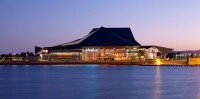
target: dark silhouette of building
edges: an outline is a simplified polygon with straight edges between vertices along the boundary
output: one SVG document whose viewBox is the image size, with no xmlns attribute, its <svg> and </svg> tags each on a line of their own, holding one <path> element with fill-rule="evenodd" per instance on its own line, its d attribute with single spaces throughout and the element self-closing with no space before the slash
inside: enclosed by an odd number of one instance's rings
<svg viewBox="0 0 200 99">
<path fill-rule="evenodd" d="M 109 28 L 102 27 L 98 28 L 95 28 L 89 33 L 85 36 L 79 39 L 66 43 L 50 47 L 46 47 L 42 48 L 36 46 L 35 49 L 35 53 L 40 55 L 40 59 L 44 61 L 121 61 L 136 60 L 140 60 L 141 58 L 141 54 L 140 56 L 139 51 L 141 48 L 143 49 L 140 44 L 135 39 L 130 28 Z"/>
</svg>

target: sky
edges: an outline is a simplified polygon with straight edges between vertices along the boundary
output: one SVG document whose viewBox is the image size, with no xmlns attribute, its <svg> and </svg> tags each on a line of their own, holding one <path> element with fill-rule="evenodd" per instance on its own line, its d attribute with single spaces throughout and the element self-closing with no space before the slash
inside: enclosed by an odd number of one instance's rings
<svg viewBox="0 0 200 99">
<path fill-rule="evenodd" d="M 155 45 L 167 47 L 176 50 L 196 50 L 200 49 L 200 0 L 0 0 L 0 54 L 13 53 L 18 53 L 28 51 L 34 52 L 34 46 L 46 47 L 66 43 L 73 40 L 78 39 L 88 34 L 93 28 L 97 28 L 102 26 L 107 27 L 130 27 L 136 40 L 142 45 Z"/>
</svg>

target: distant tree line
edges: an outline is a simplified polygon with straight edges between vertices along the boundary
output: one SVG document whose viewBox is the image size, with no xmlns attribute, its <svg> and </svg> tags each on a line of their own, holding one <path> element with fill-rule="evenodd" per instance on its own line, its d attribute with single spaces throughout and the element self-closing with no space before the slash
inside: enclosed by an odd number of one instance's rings
<svg viewBox="0 0 200 99">
<path fill-rule="evenodd" d="M 166 57 L 170 59 L 175 59 L 180 60 L 190 58 L 199 58 L 200 56 L 199 54 L 192 54 L 194 53 L 188 54 L 184 54 L 180 52 L 176 52 L 172 53 L 167 54 L 167 56 Z"/>
<path fill-rule="evenodd" d="M 10 54 L 12 53 L 6 54 L 1 54 L 0 56 L 0 60 L 4 60 L 7 61 L 12 60 L 12 57 L 32 57 L 36 56 L 32 53 L 34 52 L 30 52 L 26 51 L 28 52 L 23 52 L 15 54 Z"/>
</svg>

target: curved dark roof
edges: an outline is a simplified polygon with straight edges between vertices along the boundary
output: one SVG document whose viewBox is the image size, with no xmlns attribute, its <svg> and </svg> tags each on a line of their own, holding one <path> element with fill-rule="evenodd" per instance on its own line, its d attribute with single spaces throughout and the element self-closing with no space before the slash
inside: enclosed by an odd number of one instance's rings
<svg viewBox="0 0 200 99">
<path fill-rule="evenodd" d="M 72 41 L 68 43 L 63 44 L 51 47 L 52 48 L 64 49 L 71 48 L 78 48 L 86 46 L 141 46 L 135 39 L 132 33 L 130 28 L 107 28 L 102 27 L 98 28 L 95 28 L 87 35 L 82 38 Z"/>
</svg>

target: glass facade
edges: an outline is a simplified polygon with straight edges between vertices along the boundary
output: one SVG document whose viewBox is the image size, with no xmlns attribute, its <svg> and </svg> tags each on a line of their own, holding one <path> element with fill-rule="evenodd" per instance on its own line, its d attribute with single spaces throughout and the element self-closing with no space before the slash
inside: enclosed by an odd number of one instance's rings
<svg viewBox="0 0 200 99">
<path fill-rule="evenodd" d="M 155 47 L 151 47 L 145 48 L 134 46 L 120 46 L 110 47 L 106 46 L 108 47 L 85 47 L 78 49 L 66 49 L 60 50 L 52 49 L 48 51 L 44 50 L 43 51 L 41 55 L 40 53 L 42 61 L 43 60 L 52 61 L 145 61 L 145 59 L 154 59 L 161 58 L 162 54 L 159 58 L 158 53 L 162 53 Z"/>
<path fill-rule="evenodd" d="M 80 61 L 81 59 L 81 53 L 79 52 L 53 52 L 49 54 L 49 60 L 52 61 Z"/>
<path fill-rule="evenodd" d="M 69 50 L 51 50 L 49 54 L 48 60 L 51 61 L 81 61 L 81 57 L 82 59 L 81 54 L 82 54 L 80 50 L 75 49 L 71 50 L 73 49 Z"/>
<path fill-rule="evenodd" d="M 130 48 L 85 48 L 83 49 L 82 50 L 82 61 L 123 61 L 136 60 L 138 56 L 138 53 L 136 49 Z"/>
<path fill-rule="evenodd" d="M 160 59 L 166 59 L 170 56 L 167 57 L 167 54 L 173 49 L 156 46 L 86 46 L 76 49 L 51 49 L 41 50 L 40 53 L 40 60 L 43 61 L 142 61 Z M 184 56 L 181 54 L 176 54 L 172 57 L 175 57 L 180 60 L 184 59 Z M 197 56 L 198 55 L 194 54 L 193 57 Z M 185 58 L 187 57 L 186 55 Z"/>
</svg>

